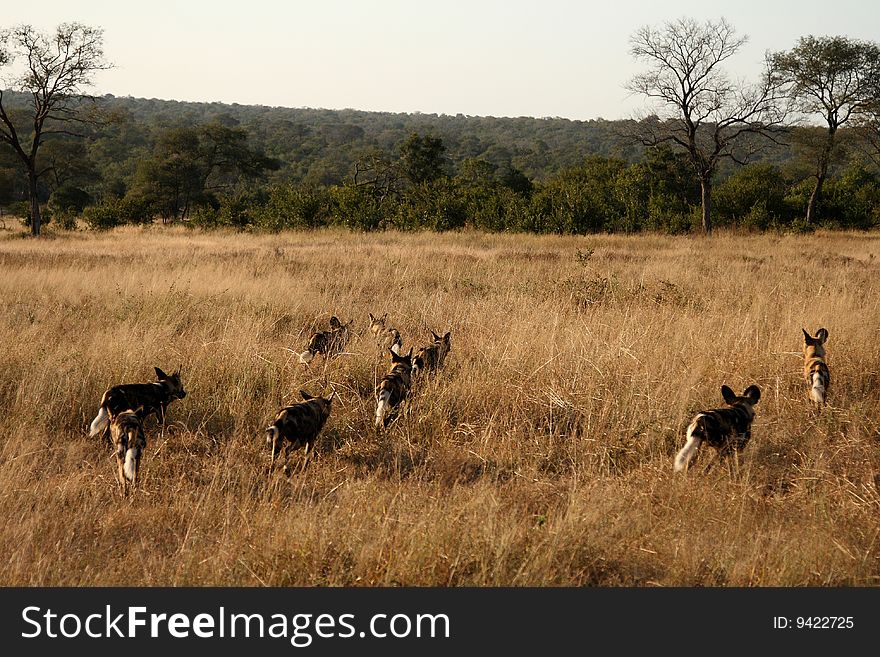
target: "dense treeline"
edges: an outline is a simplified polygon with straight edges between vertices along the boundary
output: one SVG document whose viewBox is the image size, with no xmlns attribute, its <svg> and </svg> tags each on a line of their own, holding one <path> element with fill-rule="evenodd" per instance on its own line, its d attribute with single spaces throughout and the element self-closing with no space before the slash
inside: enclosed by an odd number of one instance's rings
<svg viewBox="0 0 880 657">
<path fill-rule="evenodd" d="M 467 226 L 482 229 L 569 233 L 654 230 L 683 233 L 699 226 L 700 190 L 687 159 L 667 147 L 645 148 L 628 139 L 633 121 L 477 117 L 278 108 L 104 97 L 97 104 L 78 135 L 57 135 L 45 142 L 39 155 L 39 196 L 53 222 L 72 227 L 80 216 L 93 229 L 160 220 L 205 227 L 226 226 L 272 230 L 339 224 L 366 231 L 386 228 L 450 230 Z M 807 229 L 820 225 L 869 228 L 880 223 L 880 170 L 870 156 L 870 142 L 859 129 L 843 129 L 816 217 L 808 223 L 803 217 L 813 185 L 811 143 L 822 136 L 819 128 L 791 128 L 744 168 L 727 165 L 720 171 L 714 194 L 715 226 Z M 6 214 L 28 217 L 27 186 L 12 152 L 0 144 L 0 205 Z M 5 92 L 5 100 L 27 123 L 26 96 Z"/>
</svg>

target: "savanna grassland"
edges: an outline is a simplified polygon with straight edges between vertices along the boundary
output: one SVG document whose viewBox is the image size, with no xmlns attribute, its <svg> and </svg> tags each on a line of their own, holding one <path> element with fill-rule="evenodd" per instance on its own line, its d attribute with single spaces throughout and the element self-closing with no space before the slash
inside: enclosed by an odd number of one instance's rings
<svg viewBox="0 0 880 657">
<path fill-rule="evenodd" d="M 4 585 L 329 585 L 866 586 L 880 584 L 880 234 L 865 234 L 563 237 L 485 234 L 303 232 L 272 235 L 204 233 L 159 228 L 49 234 L 44 240 L 23 239 L 18 231 L 0 231 L 0 410 L 0 582 Z M 86 435 L 104 389 L 115 383 L 152 381 L 154 365 L 170 371 L 180 365 L 188 396 L 172 404 L 164 437 L 151 417 L 139 491 L 124 500 L 118 490 L 111 447 Z M 387 313 L 408 346 L 426 344 L 430 331 L 452 331 L 452 350 L 442 371 L 417 383 L 404 409 L 383 434 L 373 430 L 375 384 L 387 367 L 366 330 L 368 312 Z M 706 452 L 687 475 L 674 474 L 671 465 L 693 413 L 721 405 L 720 385 L 740 391 L 754 382 L 763 390 L 751 439 L 736 473 L 721 466 L 703 474 Z M 263 432 L 280 406 L 299 400 L 297 390 L 339 395 L 306 472 L 267 471 L 270 459 Z M 819 415 L 810 409 L 802 376 L 801 329 L 829 329 L 830 405 Z M 355 334 L 344 355 L 304 367 L 297 358 L 313 328 L 326 327 L 331 313 L 354 323 Z"/>
</svg>

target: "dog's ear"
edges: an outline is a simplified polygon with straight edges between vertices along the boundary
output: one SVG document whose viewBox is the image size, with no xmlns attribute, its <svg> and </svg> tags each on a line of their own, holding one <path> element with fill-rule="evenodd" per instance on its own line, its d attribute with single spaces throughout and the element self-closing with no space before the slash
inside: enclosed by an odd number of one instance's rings
<svg viewBox="0 0 880 657">
<path fill-rule="evenodd" d="M 381 320 L 383 323 L 386 321 L 388 314 L 389 313 L 385 312 L 382 317 Z"/>
<path fill-rule="evenodd" d="M 805 344 L 810 344 L 813 339 L 812 337 L 806 329 L 802 328 L 804 339 Z"/>
<path fill-rule="evenodd" d="M 306 401 L 313 399 L 313 396 L 308 393 L 308 392 L 304 390 L 299 390 L 300 394 L 303 400 Z"/>
<path fill-rule="evenodd" d="M 827 340 L 828 336 L 828 332 L 826 328 L 821 328 L 817 331 L 816 336 L 820 341 L 823 345 Z"/>
<path fill-rule="evenodd" d="M 759 387 L 756 385 L 751 385 L 744 391 L 743 396 L 748 398 L 753 405 L 757 404 L 759 400 L 761 395 Z"/>
<path fill-rule="evenodd" d="M 392 362 L 397 363 L 402 362 L 404 361 L 404 357 L 398 355 L 394 350 L 389 348 L 389 351 L 391 355 Z"/>
<path fill-rule="evenodd" d="M 375 323 L 376 322 L 376 318 L 374 316 L 371 312 L 368 313 L 370 320 L 371 323 Z"/>
<path fill-rule="evenodd" d="M 727 404 L 732 404 L 736 401 L 737 397 L 733 390 L 726 385 L 722 385 L 721 389 L 721 393 L 724 400 Z"/>
<path fill-rule="evenodd" d="M 158 367 L 154 367 L 155 372 L 157 377 L 160 381 L 162 380 L 166 380 L 169 378 L 167 374 L 160 368 Z"/>
<path fill-rule="evenodd" d="M 448 331 L 443 337 L 443 341 L 447 343 L 449 343 L 451 338 L 451 332 Z"/>
</svg>

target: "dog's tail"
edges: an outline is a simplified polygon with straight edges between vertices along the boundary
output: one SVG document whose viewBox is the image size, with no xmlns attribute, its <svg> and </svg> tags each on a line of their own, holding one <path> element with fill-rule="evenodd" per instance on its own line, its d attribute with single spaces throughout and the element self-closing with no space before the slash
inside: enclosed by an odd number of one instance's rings
<svg viewBox="0 0 880 657">
<path fill-rule="evenodd" d="M 810 391 L 810 397 L 812 401 L 818 405 L 824 404 L 826 395 L 826 385 L 827 379 L 822 370 L 817 370 L 812 373 L 812 383 Z"/>
<path fill-rule="evenodd" d="M 274 447 L 278 441 L 279 435 L 279 430 L 276 425 L 272 425 L 267 427 L 265 431 L 267 443 L 270 447 Z"/>
<path fill-rule="evenodd" d="M 379 429 L 384 426 L 384 418 L 390 407 L 391 390 L 384 389 L 379 392 L 379 399 L 376 412 L 375 423 L 376 428 Z"/>
<path fill-rule="evenodd" d="M 698 415 L 691 423 L 688 427 L 686 435 L 686 442 L 683 448 L 677 453 L 674 463 L 674 472 L 680 472 L 687 469 L 688 464 L 699 448 L 702 442 L 700 427 L 700 421 L 703 415 Z"/>
<path fill-rule="evenodd" d="M 299 354 L 299 359 L 301 364 L 307 364 L 311 362 L 315 356 L 315 352 L 309 349 Z"/>
<path fill-rule="evenodd" d="M 138 461 L 140 456 L 140 446 L 131 446 L 126 451 L 123 469 L 124 475 L 129 482 L 134 482 L 137 474 Z"/>
<path fill-rule="evenodd" d="M 101 406 L 97 415 L 90 424 L 90 437 L 94 437 L 105 430 L 106 430 L 109 424 L 109 415 L 105 407 Z"/>
</svg>

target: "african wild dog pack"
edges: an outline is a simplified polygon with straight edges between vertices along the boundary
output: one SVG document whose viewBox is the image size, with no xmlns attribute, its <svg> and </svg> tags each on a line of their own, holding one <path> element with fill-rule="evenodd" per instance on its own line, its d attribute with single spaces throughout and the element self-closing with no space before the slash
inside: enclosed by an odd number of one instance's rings
<svg viewBox="0 0 880 657">
<path fill-rule="evenodd" d="M 137 484 L 139 467 L 147 446 L 145 419 L 154 414 L 164 432 L 169 404 L 187 397 L 179 367 L 171 376 L 155 366 L 156 381 L 145 383 L 129 383 L 110 386 L 102 396 L 98 411 L 89 428 L 90 437 L 105 433 L 113 445 L 116 462 L 116 476 L 124 495 Z M 388 313 L 378 316 L 369 313 L 368 334 L 390 360 L 390 366 L 375 387 L 376 410 L 373 424 L 376 430 L 386 429 L 400 407 L 410 395 L 412 388 L 425 373 L 438 373 L 452 349 L 450 330 L 441 336 L 430 330 L 432 341 L 415 351 L 411 346 L 406 354 L 402 353 L 403 338 L 398 330 L 387 324 Z M 701 411 L 692 418 L 685 432 L 685 444 L 674 456 L 674 472 L 688 472 L 704 444 L 714 449 L 714 455 L 703 471 L 709 471 L 715 464 L 731 457 L 737 458 L 750 441 L 756 406 L 761 398 L 759 385 L 749 385 L 740 396 L 725 384 L 720 389 L 725 406 Z M 304 447 L 303 469 L 309 462 L 319 435 L 330 418 L 335 392 L 326 397 L 299 390 L 303 401 L 282 407 L 264 432 L 274 462 L 283 451 L 285 461 L 291 452 Z M 819 328 L 813 336 L 803 328 L 803 376 L 806 381 L 810 400 L 818 407 L 825 405 L 830 381 L 825 348 L 829 333 L 826 328 Z M 327 359 L 342 353 L 351 338 L 353 319 L 344 325 L 335 315 L 330 318 L 328 330 L 314 331 L 300 360 L 307 364 L 319 353 Z"/>
</svg>

